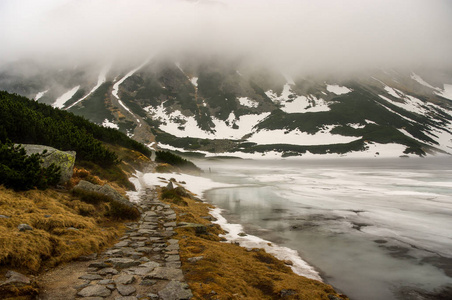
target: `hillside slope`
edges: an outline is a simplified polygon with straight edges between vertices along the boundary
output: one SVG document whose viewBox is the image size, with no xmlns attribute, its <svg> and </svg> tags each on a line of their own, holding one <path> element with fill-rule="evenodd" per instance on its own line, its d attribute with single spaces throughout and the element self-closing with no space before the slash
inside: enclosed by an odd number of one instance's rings
<svg viewBox="0 0 452 300">
<path fill-rule="evenodd" d="M 177 62 L 159 56 L 135 66 L 121 68 L 112 66 L 99 68 L 97 80 L 89 68 L 80 67 L 74 70 L 58 72 L 59 78 L 51 69 L 37 75 L 24 77 L 16 74 L 11 67 L 0 74 L 0 88 L 23 94 L 83 116 L 100 125 L 116 128 L 137 140 L 159 148 L 195 152 L 208 156 L 221 154 L 245 157 L 283 157 L 316 154 L 363 156 L 375 156 L 424 155 L 436 153 L 452 154 L 452 73 L 447 71 L 388 71 L 378 70 L 351 76 L 311 76 L 293 77 L 274 70 L 259 70 L 249 68 L 237 62 L 220 62 L 214 59 L 197 61 L 189 60 Z"/>
</svg>

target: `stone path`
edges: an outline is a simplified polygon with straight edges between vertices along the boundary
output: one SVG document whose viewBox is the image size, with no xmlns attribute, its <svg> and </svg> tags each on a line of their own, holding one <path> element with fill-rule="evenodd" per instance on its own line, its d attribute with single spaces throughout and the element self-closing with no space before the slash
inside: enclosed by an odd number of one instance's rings
<svg viewBox="0 0 452 300">
<path fill-rule="evenodd" d="M 176 215 L 170 206 L 159 201 L 155 190 L 147 189 L 142 197 L 140 205 L 142 210 L 142 216 L 139 222 L 127 224 L 128 229 L 126 233 L 114 247 L 109 249 L 91 262 L 85 274 L 79 277 L 80 283 L 76 288 L 76 299 L 85 300 L 100 300 L 107 299 L 124 300 L 147 299 L 155 300 L 159 299 L 166 300 L 191 299 L 192 293 L 185 281 L 181 268 L 178 240 L 170 238 L 175 234 L 176 221 Z"/>
</svg>

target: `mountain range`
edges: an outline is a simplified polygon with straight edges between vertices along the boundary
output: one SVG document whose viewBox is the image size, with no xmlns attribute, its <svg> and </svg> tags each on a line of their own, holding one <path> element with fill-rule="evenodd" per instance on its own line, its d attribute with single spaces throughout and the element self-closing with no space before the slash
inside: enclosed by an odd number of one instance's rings
<svg viewBox="0 0 452 300">
<path fill-rule="evenodd" d="M 84 117 L 103 126 L 116 128 L 152 148 L 174 150 L 201 156 L 234 156 L 246 158 L 308 157 L 313 156 L 386 157 L 452 154 L 452 70 L 411 70 L 381 69 L 352 74 L 294 75 L 272 69 L 252 67 L 239 60 L 226 61 L 214 58 L 173 59 L 155 56 L 133 64 L 106 63 L 102 65 L 86 65 L 63 69 L 26 61 L 12 63 L 0 69 L 0 89 L 19 94 Z"/>
</svg>

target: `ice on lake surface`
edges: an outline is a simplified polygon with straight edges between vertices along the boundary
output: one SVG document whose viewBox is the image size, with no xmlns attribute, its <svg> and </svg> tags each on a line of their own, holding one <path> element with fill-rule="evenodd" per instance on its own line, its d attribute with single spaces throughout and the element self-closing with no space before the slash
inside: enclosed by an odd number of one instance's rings
<svg viewBox="0 0 452 300">
<path fill-rule="evenodd" d="M 195 162 L 206 171 L 205 175 L 215 181 L 231 183 L 236 186 L 208 191 L 205 199 L 223 209 L 223 214 L 230 223 L 243 224 L 246 232 L 297 251 L 301 257 L 317 269 L 324 280 L 353 299 L 420 299 L 416 295 L 434 294 L 446 287 L 452 288 L 452 159 L 448 157 L 421 159 L 304 160 L 294 161 L 207 160 Z"/>
</svg>

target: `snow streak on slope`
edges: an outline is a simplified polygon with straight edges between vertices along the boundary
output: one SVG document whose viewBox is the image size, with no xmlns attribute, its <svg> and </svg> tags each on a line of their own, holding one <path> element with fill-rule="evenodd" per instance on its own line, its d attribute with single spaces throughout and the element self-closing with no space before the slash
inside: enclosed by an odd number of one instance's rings
<svg viewBox="0 0 452 300">
<path fill-rule="evenodd" d="M 213 127 L 214 132 L 208 132 L 201 129 L 193 116 L 188 117 L 184 115 L 179 111 L 175 111 L 171 113 L 167 112 L 163 104 L 157 107 L 146 107 L 145 110 L 151 115 L 153 119 L 162 123 L 158 128 L 177 137 L 187 137 L 211 139 L 240 139 L 245 135 L 253 132 L 253 127 L 269 115 L 270 113 L 255 114 L 243 115 L 238 118 L 232 113 L 230 115 L 227 122 L 214 118 L 211 119 L 215 126 Z"/>
<path fill-rule="evenodd" d="M 262 145 L 269 144 L 286 144 L 306 146 L 311 145 L 346 144 L 360 139 L 360 137 L 353 137 L 331 134 L 330 131 L 336 126 L 325 126 L 325 129 L 313 134 L 302 132 L 298 129 L 289 132 L 283 129 L 271 130 L 260 130 L 247 140 Z"/>
<path fill-rule="evenodd" d="M 265 93 L 272 101 L 281 105 L 281 110 L 287 113 L 299 113 L 314 112 L 329 111 L 330 109 L 326 101 L 320 98 L 319 99 L 312 95 L 304 96 L 299 96 L 292 91 L 291 85 L 289 82 L 284 85 L 283 90 L 279 98 L 276 93 L 270 90 Z"/>
<path fill-rule="evenodd" d="M 73 97 L 80 87 L 80 85 L 79 85 L 75 87 L 62 95 L 58 98 L 56 100 L 52 105 L 53 107 L 62 109 L 63 108 L 65 103 Z"/>
<path fill-rule="evenodd" d="M 43 91 L 38 93 L 37 94 L 34 98 L 35 101 L 36 99 L 36 101 L 40 99 L 42 97 L 49 91 L 47 90 Z"/>
<path fill-rule="evenodd" d="M 440 92 L 436 92 L 434 93 L 442 97 L 446 98 L 450 100 L 452 100 L 452 84 L 444 84 L 444 90 Z"/>
<path fill-rule="evenodd" d="M 328 91 L 337 95 L 347 94 L 348 93 L 352 91 L 352 90 L 346 87 L 341 86 L 337 85 L 327 85 L 327 89 Z"/>
<path fill-rule="evenodd" d="M 412 73 L 411 76 L 412 79 L 416 81 L 422 85 L 423 85 L 432 89 L 439 90 L 441 90 L 435 87 L 434 87 L 425 81 L 418 75 L 414 73 Z"/>
<path fill-rule="evenodd" d="M 132 70 L 128 73 L 122 78 L 113 85 L 112 94 L 118 101 L 119 104 L 133 116 L 135 117 L 139 127 L 143 126 L 142 125 L 141 122 L 135 115 L 120 99 L 118 94 L 119 90 L 119 86 L 128 78 L 134 74 L 136 72 L 142 68 L 147 64 L 148 64 L 151 58 L 148 58 L 148 59 L 136 68 Z"/>
<path fill-rule="evenodd" d="M 98 81 L 97 83 L 89 93 L 65 109 L 67 110 L 71 108 L 79 103 L 84 100 L 97 90 L 106 80 L 106 75 L 109 70 L 111 67 L 111 65 L 108 65 L 102 69 L 98 77 Z"/>
</svg>

